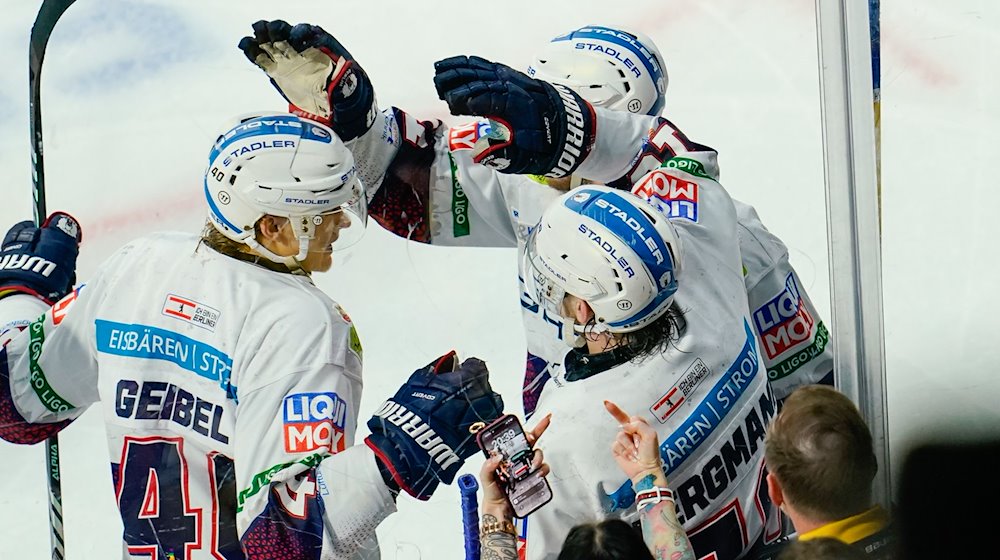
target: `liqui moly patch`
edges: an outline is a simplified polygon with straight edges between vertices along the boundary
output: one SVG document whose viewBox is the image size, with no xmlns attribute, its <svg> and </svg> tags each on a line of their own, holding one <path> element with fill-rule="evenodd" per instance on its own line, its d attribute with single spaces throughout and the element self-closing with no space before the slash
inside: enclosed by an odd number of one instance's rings
<svg viewBox="0 0 1000 560">
<path fill-rule="evenodd" d="M 766 355 L 769 359 L 773 359 L 801 343 L 811 339 L 814 331 L 815 321 L 803 301 L 795 278 L 790 272 L 785 281 L 785 288 L 753 313 L 753 319 Z"/>
<path fill-rule="evenodd" d="M 165 299 L 162 310 L 163 314 L 205 329 L 214 332 L 221 314 L 219 310 L 185 297 L 173 294 L 169 294 Z"/>
<path fill-rule="evenodd" d="M 345 450 L 344 431 L 347 409 L 347 404 L 334 393 L 299 393 L 286 396 L 282 404 L 283 424 L 285 451 L 289 453 L 312 452 L 321 449 L 328 449 L 332 454 Z"/>
<path fill-rule="evenodd" d="M 699 215 L 698 205 L 699 203 L 698 184 L 669 174 L 664 169 L 657 169 L 644 176 L 632 189 L 633 194 L 646 199 L 659 208 L 661 212 L 670 218 L 682 218 L 698 223 Z"/>
</svg>

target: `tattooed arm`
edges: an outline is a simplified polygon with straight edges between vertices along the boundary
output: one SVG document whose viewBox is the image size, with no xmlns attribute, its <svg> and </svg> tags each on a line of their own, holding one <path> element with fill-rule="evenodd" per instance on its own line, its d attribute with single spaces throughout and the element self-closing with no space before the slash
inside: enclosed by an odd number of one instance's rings
<svg viewBox="0 0 1000 560">
<path fill-rule="evenodd" d="M 643 538 L 656 560 L 695 560 L 695 554 L 688 538 L 677 518 L 675 503 L 671 500 L 663 500 L 644 509 L 640 515 Z"/>
<path fill-rule="evenodd" d="M 481 560 L 517 560 L 518 558 L 516 538 L 514 534 L 503 532 L 495 532 L 483 536 L 481 540 Z M 483 513 L 482 520 L 483 525 L 500 521 L 496 516 L 487 513 Z"/>
<path fill-rule="evenodd" d="M 667 489 L 667 484 L 655 430 L 641 417 L 630 416 L 610 401 L 605 401 L 606 410 L 621 424 L 621 430 L 612 445 L 612 453 L 619 466 L 632 481 L 636 494 L 656 488 Z M 644 542 L 656 560 L 696 560 L 693 548 L 677 517 L 674 499 L 660 498 L 660 501 L 640 507 L 640 520 Z"/>
</svg>

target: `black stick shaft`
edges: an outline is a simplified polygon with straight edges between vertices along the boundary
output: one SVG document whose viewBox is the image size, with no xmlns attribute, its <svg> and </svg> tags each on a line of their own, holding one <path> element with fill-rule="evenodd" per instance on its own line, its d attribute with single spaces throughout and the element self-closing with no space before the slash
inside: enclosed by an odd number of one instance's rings
<svg viewBox="0 0 1000 560">
<path fill-rule="evenodd" d="M 32 189 L 34 205 L 34 220 L 37 225 L 41 225 L 47 216 L 45 190 L 42 131 L 41 96 L 41 70 L 46 46 L 58 19 L 75 0 L 43 0 L 31 32 L 29 50 L 29 84 L 30 132 L 32 163 Z M 46 466 L 50 506 L 49 510 L 50 534 L 53 560 L 62 560 L 65 555 L 62 509 L 61 476 L 58 437 L 54 436 L 46 439 Z"/>
</svg>

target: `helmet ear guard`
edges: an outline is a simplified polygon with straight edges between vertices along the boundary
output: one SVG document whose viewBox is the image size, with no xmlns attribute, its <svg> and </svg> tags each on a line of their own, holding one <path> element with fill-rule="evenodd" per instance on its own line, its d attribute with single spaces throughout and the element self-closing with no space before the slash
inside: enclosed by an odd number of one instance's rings
<svg viewBox="0 0 1000 560">
<path fill-rule="evenodd" d="M 315 227 L 323 222 L 324 215 L 339 211 L 348 212 L 357 227 L 347 240 L 357 241 L 363 232 L 367 217 L 367 201 L 363 187 L 356 175 L 353 157 L 337 136 L 326 126 L 287 113 L 267 112 L 237 117 L 219 136 L 210 153 L 204 184 L 209 218 L 214 227 L 231 240 L 244 244 L 268 259 L 296 269 L 309 252 L 309 241 L 315 237 Z M 295 256 L 279 256 L 261 245 L 255 236 L 255 225 L 264 214 L 288 218 L 299 241 L 299 250 Z M 337 248 L 348 245 L 343 236 L 337 240 Z"/>
<path fill-rule="evenodd" d="M 588 185 L 561 196 L 545 210 L 539 223 L 529 237 L 525 252 L 524 274 L 528 292 L 549 307 L 560 309 L 563 295 L 572 294 L 586 301 L 594 311 L 597 328 L 620 333 L 638 330 L 662 316 L 670 306 L 677 288 L 677 276 L 680 270 L 679 242 L 668 219 L 649 203 L 633 195 L 603 186 Z"/>
</svg>

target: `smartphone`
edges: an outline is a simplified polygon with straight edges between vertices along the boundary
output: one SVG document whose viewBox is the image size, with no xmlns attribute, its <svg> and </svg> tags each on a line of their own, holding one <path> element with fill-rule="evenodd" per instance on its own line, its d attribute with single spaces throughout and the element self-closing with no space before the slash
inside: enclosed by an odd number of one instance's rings
<svg viewBox="0 0 1000 560">
<path fill-rule="evenodd" d="M 491 451 L 498 453 L 502 456 L 502 462 L 496 472 L 501 486 L 504 490 L 512 507 L 515 517 L 522 518 L 549 502 L 552 498 L 551 488 L 539 469 L 532 469 L 533 448 L 529 445 L 523 426 L 515 415 L 504 415 L 477 433 L 477 442 L 487 457 L 491 456 Z"/>
</svg>

